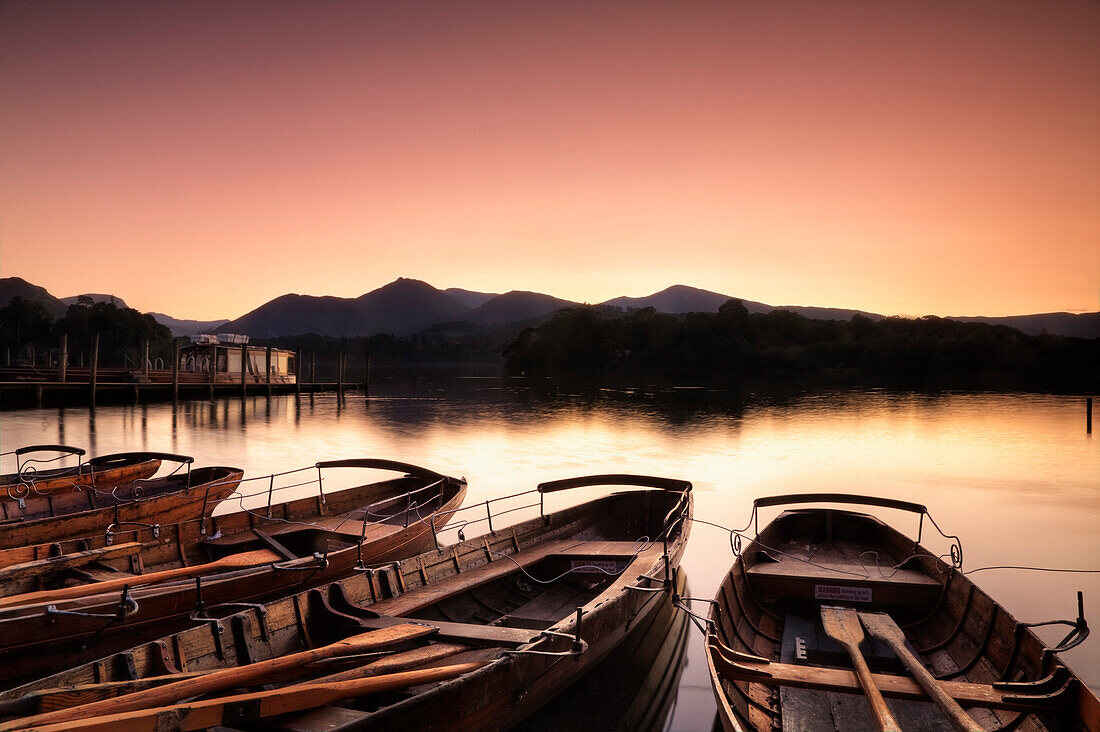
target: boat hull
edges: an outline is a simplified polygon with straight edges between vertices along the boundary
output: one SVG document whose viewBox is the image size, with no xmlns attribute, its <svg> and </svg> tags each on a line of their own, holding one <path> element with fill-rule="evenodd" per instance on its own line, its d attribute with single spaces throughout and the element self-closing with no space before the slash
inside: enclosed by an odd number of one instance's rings
<svg viewBox="0 0 1100 732">
<path fill-rule="evenodd" d="M 360 548 L 361 532 L 332 534 L 339 548 L 326 550 L 326 531 L 306 529 L 295 543 L 285 536 L 281 539 L 303 556 L 161 585 L 142 587 L 140 573 L 134 577 L 134 587 L 55 604 L 59 610 L 78 614 L 52 615 L 47 601 L 25 606 L 6 606 L 0 597 L 0 651 L 8 663 L 0 665 L 0 684 L 8 685 L 20 679 L 33 678 L 72 663 L 74 659 L 89 660 L 192 624 L 191 616 L 230 604 L 253 603 L 346 577 L 360 562 L 371 564 L 390 561 L 422 552 L 435 545 L 430 523 L 413 520 L 371 525 Z M 331 523 L 345 523 L 342 514 L 407 491 L 414 479 L 405 478 L 330 493 L 323 502 L 314 496 L 273 505 L 272 512 L 242 512 L 204 518 L 193 501 L 187 520 L 165 521 L 155 530 L 145 525 L 127 526 L 110 540 L 113 545 L 139 545 L 139 553 L 107 561 L 118 569 L 174 567 L 202 564 L 211 560 L 211 550 L 226 556 L 262 548 L 255 531 L 272 532 L 291 523 L 326 520 L 314 512 L 326 510 Z M 466 492 L 465 482 L 449 479 L 441 490 L 436 526 L 437 531 L 461 504 Z M 108 545 L 99 536 L 94 543 L 83 541 L 78 544 L 104 550 Z"/>
<path fill-rule="evenodd" d="M 1095 697 L 1034 634 L 973 583 L 960 570 L 871 515 L 833 509 L 786 510 L 746 546 L 721 584 L 710 617 L 715 629 L 706 655 L 722 728 L 728 732 L 769 732 L 775 729 L 824 730 L 873 728 L 873 717 L 851 670 L 851 661 L 820 625 L 821 606 L 836 606 L 862 613 L 887 614 L 904 632 L 906 641 L 949 694 L 958 694 L 970 716 L 985 729 L 1009 728 L 1025 732 L 1100 729 L 1100 706 Z M 952 730 L 948 718 L 914 682 L 901 657 L 879 641 L 865 641 L 860 648 L 902 729 Z M 999 693 L 997 684 L 1008 681 L 1019 685 L 1011 692 Z M 1063 676 L 1052 686 L 1039 683 L 1054 672 Z"/>
<path fill-rule="evenodd" d="M 371 629 L 409 623 L 435 626 L 439 644 L 461 643 L 464 650 L 436 663 L 446 665 L 475 659 L 489 664 L 446 682 L 413 689 L 402 698 L 373 697 L 345 706 L 330 705 L 264 722 L 266 729 L 357 729 L 492 730 L 512 727 L 598 665 L 635 630 L 645 628 L 671 609 L 670 598 L 678 563 L 687 540 L 691 506 L 690 494 L 672 498 L 665 490 L 614 495 L 394 563 L 192 628 L 0 694 L 0 700 L 32 699 L 34 690 L 243 665 L 324 644 Z M 672 506 L 679 512 L 675 532 L 667 541 L 647 544 L 634 541 L 643 536 L 656 537 Z M 500 609 L 505 594 L 530 594 Z M 578 630 L 584 649 L 577 656 L 570 652 Z M 613 564 L 616 572 L 610 576 L 591 568 Z M 466 615 L 466 606 L 481 619 L 475 622 Z M 581 610 L 579 629 L 572 598 Z M 576 573 L 562 581 L 561 569 Z"/>
</svg>

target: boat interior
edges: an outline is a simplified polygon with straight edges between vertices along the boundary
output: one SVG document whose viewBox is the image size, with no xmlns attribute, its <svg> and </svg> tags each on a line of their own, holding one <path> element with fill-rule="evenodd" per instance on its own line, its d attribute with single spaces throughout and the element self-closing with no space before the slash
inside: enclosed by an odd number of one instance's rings
<svg viewBox="0 0 1100 732">
<path fill-rule="evenodd" d="M 871 515 L 832 509 L 800 509 L 785 511 L 748 545 L 720 586 L 709 657 L 732 711 L 742 730 L 877 730 L 881 728 L 852 673 L 855 661 L 827 624 L 830 612 L 847 612 L 854 620 L 859 652 L 888 700 L 888 706 L 902 730 L 956 730 L 951 718 L 914 685 L 905 656 L 910 654 L 940 682 L 945 682 L 971 719 L 969 729 L 1037 731 L 1067 729 L 1059 720 L 1078 703 L 1075 686 L 1051 650 L 1045 649 L 1034 634 L 965 578 L 954 561 L 950 565 Z M 906 653 L 868 630 L 878 622 L 903 640 Z M 949 553 L 961 565 L 961 547 Z"/>
</svg>

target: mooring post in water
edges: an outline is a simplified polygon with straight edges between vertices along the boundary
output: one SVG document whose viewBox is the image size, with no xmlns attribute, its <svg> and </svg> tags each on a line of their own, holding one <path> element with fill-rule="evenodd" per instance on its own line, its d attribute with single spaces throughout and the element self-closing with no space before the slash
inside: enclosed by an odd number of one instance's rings
<svg viewBox="0 0 1100 732">
<path fill-rule="evenodd" d="M 93 334 L 92 347 L 90 358 L 90 370 L 89 374 L 90 396 L 91 405 L 94 406 L 96 397 L 96 387 L 98 361 L 99 333 Z"/>
<path fill-rule="evenodd" d="M 217 345 L 212 345 L 209 361 L 209 385 L 210 399 L 213 400 L 215 396 L 215 386 L 217 354 Z"/>
<path fill-rule="evenodd" d="M 363 388 L 364 396 L 369 396 L 369 386 L 371 371 L 371 354 L 368 350 L 365 354 L 364 375 Z"/>
<path fill-rule="evenodd" d="M 265 378 L 267 395 L 269 398 L 272 394 L 271 376 L 272 372 L 272 348 L 268 345 L 266 348 L 266 378 Z"/>
<path fill-rule="evenodd" d="M 59 380 L 62 384 L 66 381 L 68 353 L 67 344 L 67 334 L 62 333 L 60 337 L 59 373 Z"/>
<path fill-rule="evenodd" d="M 150 367 L 150 340 L 144 340 L 144 353 L 143 370 L 145 379 L 148 380 Z"/>
<path fill-rule="evenodd" d="M 311 354 L 310 379 L 311 383 L 316 383 L 316 354 L 314 350 Z"/>
<path fill-rule="evenodd" d="M 248 369 L 249 347 L 247 344 L 241 344 L 241 366 L 240 370 L 241 386 L 241 398 L 246 399 L 248 388 L 247 381 Z"/>
<path fill-rule="evenodd" d="M 342 350 L 337 353 L 337 391 L 339 397 L 343 394 L 344 364 L 344 353 Z"/>
<path fill-rule="evenodd" d="M 1092 416 L 1093 400 L 1091 396 L 1086 399 L 1086 430 L 1089 435 L 1092 431 Z"/>
<path fill-rule="evenodd" d="M 173 364 L 172 387 L 172 398 L 174 404 L 178 402 L 179 376 L 180 348 L 180 342 L 178 339 L 174 341 L 174 357 Z"/>
<path fill-rule="evenodd" d="M 295 367 L 294 371 L 295 375 L 296 393 L 296 397 L 300 397 L 301 392 L 302 370 L 302 352 L 300 348 L 295 350 L 294 359 Z"/>
</svg>

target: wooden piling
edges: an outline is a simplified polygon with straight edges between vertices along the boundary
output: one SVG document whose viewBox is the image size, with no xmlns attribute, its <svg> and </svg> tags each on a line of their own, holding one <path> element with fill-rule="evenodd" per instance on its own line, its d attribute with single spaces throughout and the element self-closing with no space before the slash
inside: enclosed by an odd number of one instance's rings
<svg viewBox="0 0 1100 732">
<path fill-rule="evenodd" d="M 90 357 L 90 370 L 89 374 L 90 396 L 91 405 L 94 406 L 96 397 L 96 386 L 98 363 L 98 352 L 100 336 L 97 333 L 93 335 L 92 346 Z"/>
<path fill-rule="evenodd" d="M 1093 400 L 1091 396 L 1086 399 L 1086 430 L 1088 434 L 1092 434 L 1092 422 Z"/>
<path fill-rule="evenodd" d="M 150 342 L 147 338 L 144 342 L 144 347 L 143 374 L 145 379 L 148 380 L 149 376 L 150 362 Z"/>
<path fill-rule="evenodd" d="M 338 396 L 342 396 L 343 392 L 344 370 L 344 360 L 345 356 L 343 351 L 338 351 L 337 366 L 337 390 Z"/>
<path fill-rule="evenodd" d="M 241 398 L 243 399 L 247 398 L 248 386 L 247 378 L 248 374 L 249 348 L 248 344 L 241 344 L 241 366 L 240 370 L 241 386 Z"/>
<path fill-rule="evenodd" d="M 216 362 L 217 360 L 217 345 L 211 345 L 211 350 L 209 366 L 209 386 L 210 398 L 212 402 L 215 397 Z"/>
<path fill-rule="evenodd" d="M 311 358 L 310 379 L 311 383 L 316 383 L 316 355 L 315 351 L 311 353 Z"/>
<path fill-rule="evenodd" d="M 266 377 L 265 377 L 267 397 L 271 398 L 272 392 L 271 380 L 272 368 L 272 348 L 268 345 L 266 348 L 266 362 L 265 371 Z"/>
<path fill-rule="evenodd" d="M 295 369 L 296 397 L 300 397 L 301 392 L 302 370 L 301 358 L 302 354 L 301 349 L 296 349 L 294 358 L 295 360 Z"/>
<path fill-rule="evenodd" d="M 179 384 L 180 341 L 178 339 L 174 341 L 174 353 L 172 383 L 172 399 L 174 404 L 178 402 Z"/>
<path fill-rule="evenodd" d="M 59 381 L 62 383 L 66 382 L 68 353 L 67 342 L 67 334 L 62 333 L 60 337 L 59 370 Z"/>
<path fill-rule="evenodd" d="M 368 350 L 365 354 L 363 390 L 364 396 L 369 396 L 369 385 L 371 373 L 371 354 Z"/>
</svg>

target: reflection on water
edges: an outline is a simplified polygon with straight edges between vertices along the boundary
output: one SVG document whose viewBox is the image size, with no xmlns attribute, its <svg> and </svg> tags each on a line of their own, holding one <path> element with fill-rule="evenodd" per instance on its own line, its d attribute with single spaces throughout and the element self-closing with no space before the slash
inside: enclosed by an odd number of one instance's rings
<svg viewBox="0 0 1100 732">
<path fill-rule="evenodd" d="M 376 384 L 370 401 L 359 394 L 266 398 L 100 408 L 6 412 L 0 415 L 0 450 L 24 444 L 58 442 L 85 446 L 92 453 L 145 449 L 193 454 L 200 464 L 235 465 L 254 475 L 299 468 L 323 459 L 363 456 L 394 458 L 470 479 L 468 504 L 530 488 L 540 481 L 591 473 L 633 472 L 686 478 L 695 484 L 697 516 L 728 527 L 744 526 L 754 496 L 813 491 L 873 494 L 925 503 L 944 530 L 963 537 L 966 569 L 992 565 L 1100 568 L 1100 435 L 1085 434 L 1084 398 L 1044 395 L 948 392 L 933 394 L 882 391 L 762 392 L 701 389 L 620 390 L 534 389 L 497 379 L 462 379 L 446 384 Z M 1086 613 L 1100 606 L 1100 575 L 989 571 L 971 577 L 1024 622 L 1075 616 L 1075 590 L 1085 590 Z M 708 730 L 714 709 L 696 632 L 692 634 L 671 727 L 678 730 Z M 697 595 L 709 597 L 732 560 L 726 533 L 696 523 L 684 560 Z M 1065 657 L 1091 685 L 1100 686 L 1100 640 L 1091 639 Z M 585 499 L 591 492 L 584 490 L 547 497 L 548 511 Z M 884 510 L 875 513 L 904 531 L 916 533 L 912 516 Z"/>
</svg>

